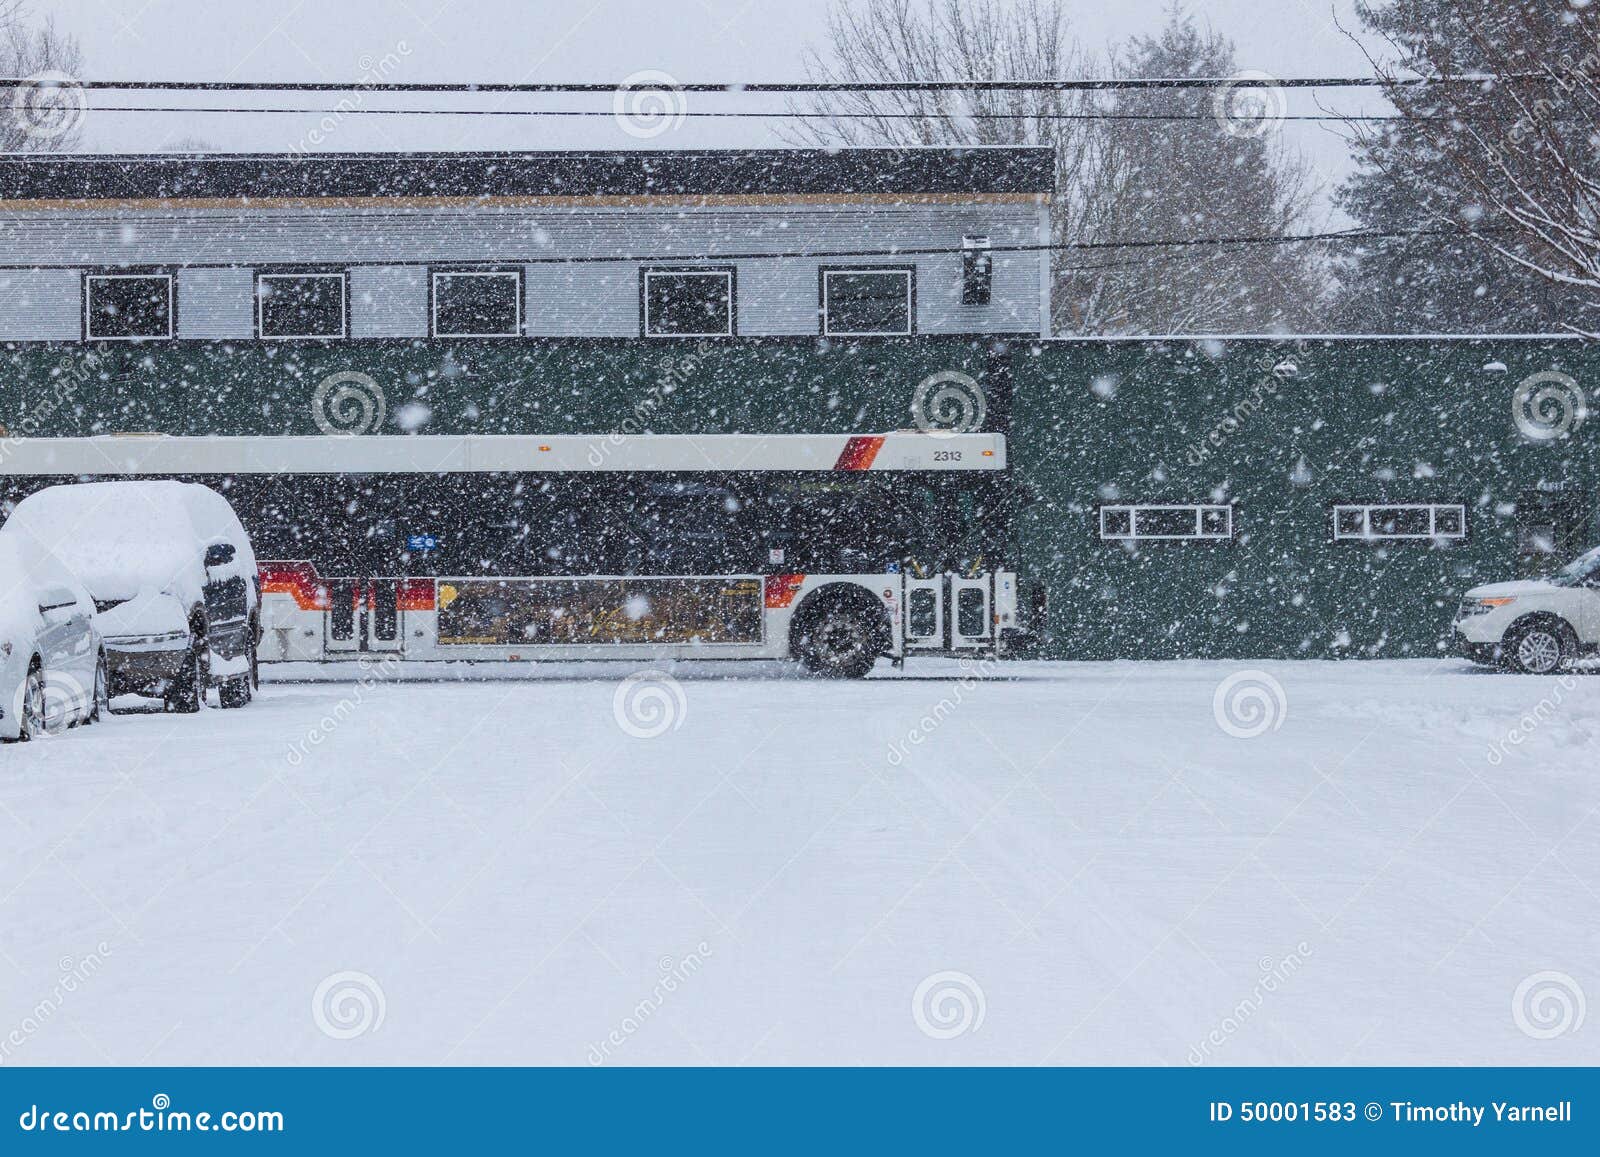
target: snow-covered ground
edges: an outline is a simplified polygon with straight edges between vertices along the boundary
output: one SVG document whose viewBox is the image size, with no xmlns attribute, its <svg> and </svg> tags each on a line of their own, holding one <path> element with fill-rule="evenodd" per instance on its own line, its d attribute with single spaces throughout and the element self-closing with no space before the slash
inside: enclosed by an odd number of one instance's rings
<svg viewBox="0 0 1600 1157">
<path fill-rule="evenodd" d="M 246 711 L 127 717 L 0 753 L 0 1057 L 5 1064 L 430 1063 L 1600 1063 L 1600 906 L 1600 678 L 1533 679 L 1483 673 L 1456 662 L 1307 663 L 1231 664 L 1026 664 L 968 671 L 936 663 L 855 685 L 676 670 L 675 681 L 619 682 L 631 667 L 475 684 L 404 681 L 379 667 L 367 680 L 271 684 Z"/>
</svg>

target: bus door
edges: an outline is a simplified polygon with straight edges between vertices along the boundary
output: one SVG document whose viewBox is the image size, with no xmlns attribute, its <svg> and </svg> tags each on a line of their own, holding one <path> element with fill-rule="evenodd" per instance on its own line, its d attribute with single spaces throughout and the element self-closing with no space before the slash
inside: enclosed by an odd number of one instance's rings
<svg viewBox="0 0 1600 1157">
<path fill-rule="evenodd" d="M 907 577 L 905 581 L 904 614 L 904 634 L 906 651 L 962 651 L 991 647 L 994 642 L 994 577 L 991 571 L 976 576 L 966 577 L 947 574 L 926 578 Z"/>
<path fill-rule="evenodd" d="M 328 583 L 329 605 L 325 618 L 325 647 L 328 655 L 400 651 L 402 642 L 402 613 L 399 606 L 399 581 L 392 579 L 335 579 Z"/>
<path fill-rule="evenodd" d="M 975 577 L 951 576 L 950 646 L 952 650 L 980 649 L 992 646 L 994 641 L 993 587 L 994 577 L 992 572 L 983 572 Z"/>
<path fill-rule="evenodd" d="M 929 578 L 907 577 L 905 581 L 905 596 L 901 603 L 905 609 L 904 637 L 907 650 L 939 650 L 945 647 L 945 594 L 946 576 L 940 575 Z"/>
</svg>

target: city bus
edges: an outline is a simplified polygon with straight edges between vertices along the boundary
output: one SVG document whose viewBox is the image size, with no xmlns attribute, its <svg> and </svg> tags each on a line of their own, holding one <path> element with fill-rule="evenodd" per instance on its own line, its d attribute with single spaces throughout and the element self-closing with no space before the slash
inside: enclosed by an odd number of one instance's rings
<svg viewBox="0 0 1600 1157">
<path fill-rule="evenodd" d="M 527 662 L 581 659 L 791 659 L 820 676 L 861 677 L 882 657 L 898 663 L 913 655 L 1001 655 L 1026 645 L 1034 620 L 1020 597 L 1010 530 L 1016 504 L 1002 433 L 903 432 L 856 435 L 474 435 L 247 437 L 122 436 L 18 441 L 1 465 L 14 498 L 36 486 L 88 477 L 177 477 L 206 483 L 227 496 L 250 533 L 261 568 L 260 662 L 336 662 L 390 654 L 409 660 Z"/>
</svg>

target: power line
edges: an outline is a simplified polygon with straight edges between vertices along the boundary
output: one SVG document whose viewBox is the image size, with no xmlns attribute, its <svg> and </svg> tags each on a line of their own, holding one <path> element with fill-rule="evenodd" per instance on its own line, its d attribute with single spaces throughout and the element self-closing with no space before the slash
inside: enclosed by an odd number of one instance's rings
<svg viewBox="0 0 1600 1157">
<path fill-rule="evenodd" d="M 1477 237 L 1481 232 L 1457 229 L 1425 229 L 1417 230 L 1350 230 L 1305 234 L 1239 236 L 1169 240 L 1097 241 L 986 246 L 990 254 L 1038 252 L 1210 247 L 1249 245 L 1273 246 L 1324 241 L 1355 241 L 1423 237 Z M 664 264 L 689 264 L 710 261 L 745 261 L 765 259 L 814 259 L 927 256 L 972 252 L 966 245 L 844 250 L 805 250 L 677 255 L 582 255 L 518 259 L 519 264 L 659 263 Z"/>
<path fill-rule="evenodd" d="M 780 110 L 767 112 L 682 110 L 662 114 L 667 120 L 680 117 L 718 119 L 879 120 L 924 120 L 953 119 L 1023 121 L 1208 121 L 1216 119 L 1212 113 L 1178 114 L 1144 114 L 1101 112 L 1079 113 L 847 113 Z M 598 118 L 615 119 L 616 112 L 598 110 L 449 109 L 312 108 L 221 106 L 94 106 L 95 113 L 159 113 L 352 115 Z M 1263 117 L 1272 121 L 1395 121 L 1405 119 L 1444 119 L 1440 118 L 1406 118 L 1396 114 L 1303 114 Z"/>
<path fill-rule="evenodd" d="M 959 81 L 678 83 L 667 80 L 655 83 L 365 82 L 113 80 L 66 80 L 46 82 L 24 77 L 0 78 L 0 88 L 51 89 L 97 91 L 361 92 L 406 93 L 616 93 L 664 91 L 716 94 L 767 93 L 1044 92 L 1234 88 L 1372 88 L 1499 83 L 1559 83 L 1560 77 L 1547 73 L 1493 74 L 1475 73 L 1451 76 L 1413 77 L 1265 77 L 1089 78 L 1025 81 Z"/>
</svg>

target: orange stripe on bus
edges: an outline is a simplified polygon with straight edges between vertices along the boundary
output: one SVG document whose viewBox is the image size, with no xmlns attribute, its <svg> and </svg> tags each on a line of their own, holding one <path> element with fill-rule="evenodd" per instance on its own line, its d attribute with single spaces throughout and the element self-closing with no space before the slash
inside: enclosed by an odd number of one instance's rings
<svg viewBox="0 0 1600 1157">
<path fill-rule="evenodd" d="M 834 467 L 835 470 L 856 471 L 868 470 L 885 441 L 884 436 L 852 436 L 848 440 L 844 449 Z"/>
</svg>

